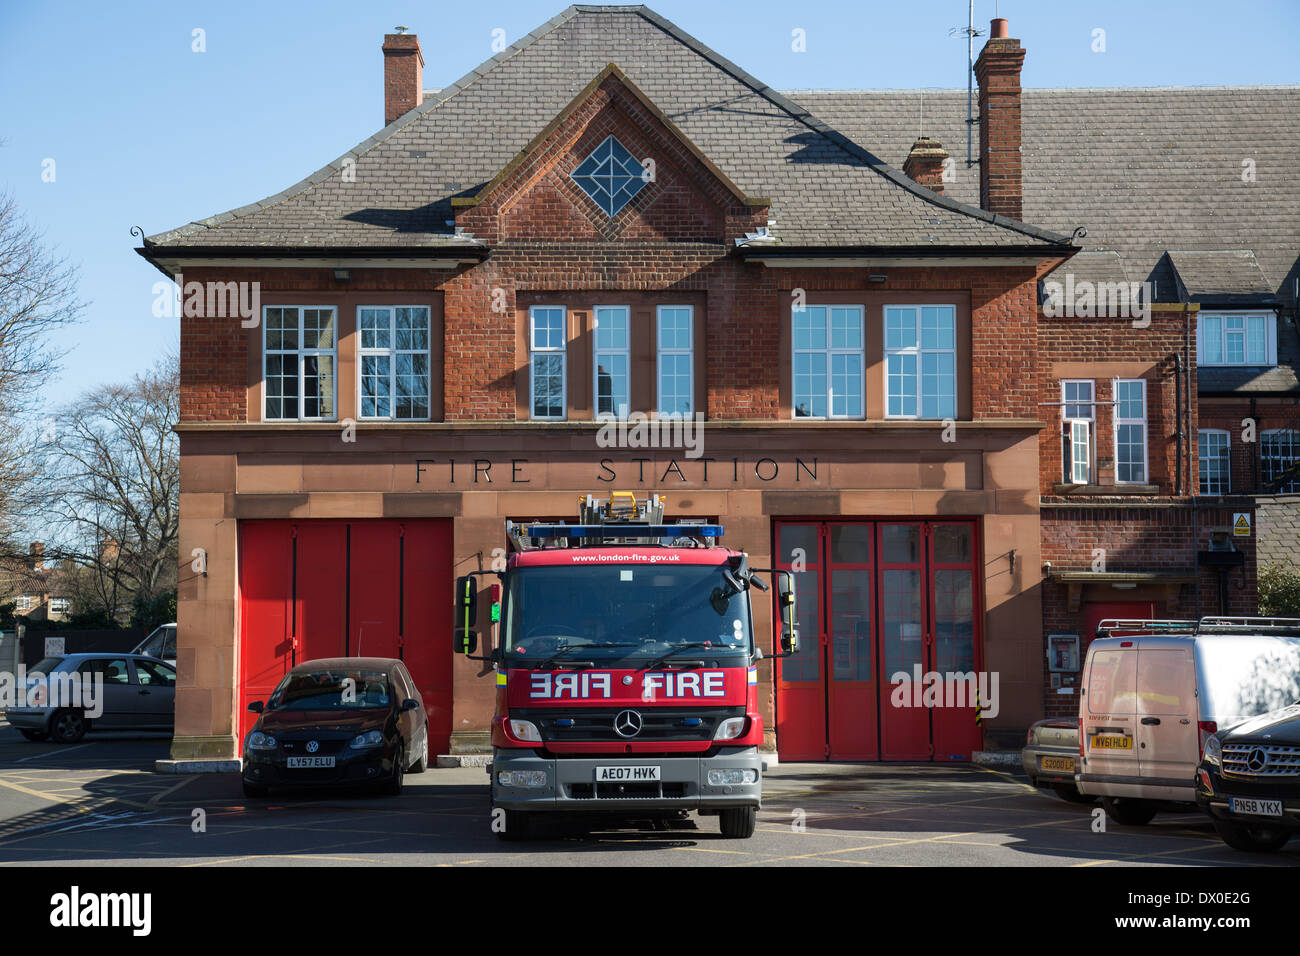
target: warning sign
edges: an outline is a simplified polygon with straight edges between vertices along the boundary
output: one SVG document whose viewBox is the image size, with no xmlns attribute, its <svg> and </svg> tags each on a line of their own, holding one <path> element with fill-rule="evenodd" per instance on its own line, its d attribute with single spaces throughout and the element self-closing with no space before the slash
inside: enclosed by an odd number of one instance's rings
<svg viewBox="0 0 1300 956">
<path fill-rule="evenodd" d="M 1251 521 L 1249 513 L 1234 513 L 1233 524 L 1233 536 L 1250 536 L 1251 532 Z"/>
</svg>

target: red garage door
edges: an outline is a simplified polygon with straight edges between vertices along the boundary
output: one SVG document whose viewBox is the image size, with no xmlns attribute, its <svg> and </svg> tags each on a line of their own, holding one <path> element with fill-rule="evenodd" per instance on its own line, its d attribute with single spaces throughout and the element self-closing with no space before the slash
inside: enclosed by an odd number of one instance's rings
<svg viewBox="0 0 1300 956">
<path fill-rule="evenodd" d="M 449 599 L 451 576 L 451 526 L 446 520 L 368 521 L 246 521 L 239 523 L 241 607 L 239 721 L 241 743 L 256 718 L 246 711 L 249 701 L 266 699 L 284 674 L 297 663 L 334 656 L 394 657 L 404 661 L 419 687 L 428 712 L 431 752 L 447 752 L 451 727 L 451 648 Z"/>
<path fill-rule="evenodd" d="M 796 576 L 801 647 L 797 654 L 779 661 L 777 677 L 777 744 L 782 760 L 964 760 L 982 744 L 973 706 L 959 706 L 969 696 L 965 681 L 941 679 L 943 698 L 958 706 L 920 707 L 915 674 L 970 675 L 979 667 L 978 561 L 973 521 L 782 521 L 777 528 L 778 567 L 792 570 Z"/>
</svg>

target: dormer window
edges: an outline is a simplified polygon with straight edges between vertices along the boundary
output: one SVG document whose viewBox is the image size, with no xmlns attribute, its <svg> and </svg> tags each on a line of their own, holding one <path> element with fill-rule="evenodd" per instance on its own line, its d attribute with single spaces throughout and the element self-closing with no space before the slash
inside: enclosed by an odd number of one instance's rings
<svg viewBox="0 0 1300 956">
<path fill-rule="evenodd" d="M 1268 367 L 1277 365 L 1276 321 L 1273 313 L 1233 313 L 1221 314 L 1201 313 L 1199 320 L 1199 364 L 1203 366 L 1253 366 Z"/>
<path fill-rule="evenodd" d="M 575 169 L 571 176 L 574 181 L 608 216 L 613 217 L 631 201 L 644 186 L 647 181 L 644 177 L 642 164 L 611 134 Z"/>
</svg>

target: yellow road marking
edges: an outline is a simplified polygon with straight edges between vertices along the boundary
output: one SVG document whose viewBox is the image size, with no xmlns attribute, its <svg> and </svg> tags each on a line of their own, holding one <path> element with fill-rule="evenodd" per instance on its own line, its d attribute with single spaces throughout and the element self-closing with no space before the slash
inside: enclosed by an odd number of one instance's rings
<svg viewBox="0 0 1300 956">
<path fill-rule="evenodd" d="M 1015 785 L 1031 792 L 1037 792 L 1038 788 L 1018 780 L 1005 772 L 990 768 L 981 766 L 977 766 L 978 769 L 1006 778 L 1009 782 Z"/>
<path fill-rule="evenodd" d="M 727 850 L 716 848 L 689 846 L 676 846 L 668 848 L 675 850 L 685 850 L 701 852 L 741 855 L 753 855 L 744 851 Z"/>
<path fill-rule="evenodd" d="M 186 785 L 195 779 L 197 775 L 188 775 L 174 785 L 156 794 L 148 800 L 149 807 L 157 807 L 162 799 Z"/>
</svg>

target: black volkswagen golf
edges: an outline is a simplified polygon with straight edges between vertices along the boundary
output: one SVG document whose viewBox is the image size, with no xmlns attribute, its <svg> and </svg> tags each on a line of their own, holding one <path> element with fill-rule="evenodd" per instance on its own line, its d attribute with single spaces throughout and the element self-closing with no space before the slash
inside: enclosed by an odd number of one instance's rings
<svg viewBox="0 0 1300 956">
<path fill-rule="evenodd" d="M 261 715 L 243 743 L 243 789 L 248 797 L 265 797 L 272 787 L 312 788 L 374 786 L 393 796 L 401 792 L 405 772 L 422 773 L 428 766 L 428 717 L 416 685 L 401 660 L 377 658 L 336 658 L 305 662 L 294 667 L 278 685 L 267 702 L 253 701 L 247 709 Z"/>
<path fill-rule="evenodd" d="M 1197 775 L 1196 803 L 1210 815 L 1216 830 L 1226 844 L 1240 850 L 1263 852 L 1279 849 L 1300 830 L 1300 702 L 1284 709 L 1256 717 L 1208 737 Z"/>
</svg>

